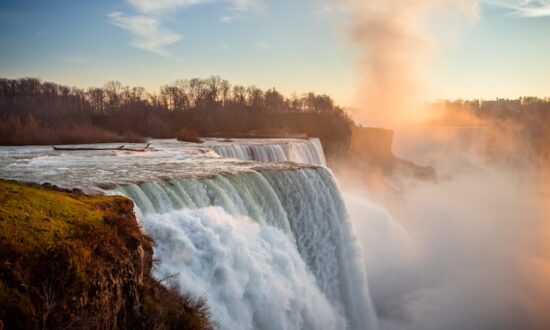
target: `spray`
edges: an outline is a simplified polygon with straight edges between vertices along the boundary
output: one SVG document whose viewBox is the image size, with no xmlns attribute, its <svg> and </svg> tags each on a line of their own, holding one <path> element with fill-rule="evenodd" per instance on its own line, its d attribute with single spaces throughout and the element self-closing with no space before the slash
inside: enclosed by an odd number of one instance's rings
<svg viewBox="0 0 550 330">
<path fill-rule="evenodd" d="M 444 13 L 456 14 L 476 18 L 479 8 L 477 0 L 374 0 L 370 1 L 356 0 L 333 0 L 340 7 L 343 29 L 346 37 L 357 52 L 356 70 L 358 83 L 357 93 L 354 108 L 359 109 L 352 114 L 359 123 L 380 127 L 393 128 L 406 124 L 417 123 L 425 119 L 428 114 L 424 104 L 427 87 L 425 79 L 426 73 L 426 65 L 436 52 L 437 45 L 426 24 L 433 15 Z"/>
</svg>

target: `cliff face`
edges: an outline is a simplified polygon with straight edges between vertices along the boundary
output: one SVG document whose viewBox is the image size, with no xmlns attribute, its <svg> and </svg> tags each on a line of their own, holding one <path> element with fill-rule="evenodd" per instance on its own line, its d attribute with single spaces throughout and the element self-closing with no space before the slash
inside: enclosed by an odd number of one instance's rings
<svg viewBox="0 0 550 330">
<path fill-rule="evenodd" d="M 351 129 L 352 133 L 350 143 L 345 157 L 327 160 L 330 166 L 335 172 L 338 178 L 351 186 L 361 183 L 371 186 L 400 186 L 398 177 L 410 177 L 423 180 L 433 181 L 437 180 L 437 174 L 434 168 L 430 166 L 421 166 L 395 156 L 392 151 L 393 138 L 394 134 L 392 130 L 370 127 L 359 127 L 355 126 Z"/>
<path fill-rule="evenodd" d="M 207 312 L 202 302 L 196 303 L 163 286 L 151 277 L 153 253 L 152 241 L 141 233 L 134 215 L 132 201 L 123 197 L 85 195 L 77 191 L 66 191 L 55 188 L 0 180 L 0 319 L 6 329 L 18 329 L 49 328 L 123 329 L 176 328 L 207 329 L 211 327 L 207 318 Z"/>
<path fill-rule="evenodd" d="M 391 161 L 393 158 L 392 150 L 393 136 L 393 132 L 394 131 L 380 128 L 364 127 L 352 127 L 352 134 L 350 146 L 348 152 L 350 157 L 361 158 L 377 163 L 385 163 Z"/>
</svg>

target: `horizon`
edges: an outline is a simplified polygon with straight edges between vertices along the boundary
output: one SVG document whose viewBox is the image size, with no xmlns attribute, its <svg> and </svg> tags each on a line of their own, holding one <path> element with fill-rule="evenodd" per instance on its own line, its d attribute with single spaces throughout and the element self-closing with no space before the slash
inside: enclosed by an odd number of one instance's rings
<svg viewBox="0 0 550 330">
<path fill-rule="evenodd" d="M 357 71 L 358 50 L 352 46 L 343 30 L 341 17 L 349 14 L 335 1 L 312 2 L 230 1 L 189 1 L 173 0 L 158 2 L 127 0 L 110 3 L 102 1 L 78 3 L 23 1 L 6 1 L 0 7 L 1 76 L 8 78 L 36 77 L 42 80 L 82 88 L 102 86 L 106 81 L 119 81 L 124 85 L 145 87 L 149 92 L 158 92 L 159 88 L 176 80 L 215 75 L 244 86 L 254 85 L 262 89 L 275 88 L 286 96 L 311 92 L 330 95 L 340 105 L 347 108 L 355 107 L 356 99 L 361 92 L 357 85 L 363 74 Z M 547 99 L 550 81 L 544 74 L 550 71 L 550 64 L 544 56 L 550 52 L 550 43 L 544 41 L 550 33 L 550 1 L 526 2 L 521 7 L 510 1 L 463 1 L 474 9 L 440 8 L 414 14 L 431 16 L 421 25 L 428 44 L 428 52 L 420 54 L 426 62 L 415 68 L 425 86 L 422 102 L 464 99 L 515 99 L 525 95 Z"/>
<path fill-rule="evenodd" d="M 194 79 L 204 80 L 213 77 L 217 77 L 223 80 L 227 80 L 231 86 L 254 87 L 259 88 L 264 91 L 270 90 L 274 90 L 278 92 L 285 98 L 290 99 L 294 96 L 300 97 L 310 93 L 321 96 L 326 95 L 332 98 L 331 95 L 319 93 L 313 90 L 303 91 L 292 91 L 288 94 L 281 92 L 277 86 L 274 86 L 266 88 L 261 88 L 254 84 L 248 85 L 240 85 L 226 79 L 217 75 L 212 75 L 207 77 L 184 77 L 168 82 L 162 84 L 152 90 L 150 90 L 142 86 L 136 85 L 127 85 L 117 80 L 108 80 L 103 83 L 97 85 L 83 86 L 65 84 L 55 81 L 46 80 L 39 77 L 26 76 L 24 77 L 0 77 L 0 79 L 15 80 L 36 79 L 42 83 L 51 83 L 70 88 L 75 88 L 84 91 L 96 88 L 103 88 L 111 82 L 120 83 L 122 87 L 135 88 L 143 88 L 148 97 L 159 95 L 162 87 L 170 86 L 180 81 L 188 81 Z M 423 104 L 430 105 L 435 105 L 440 103 L 455 102 L 464 102 L 477 101 L 482 102 L 505 101 L 520 101 L 524 99 L 534 98 L 543 101 L 549 101 L 550 97 L 527 95 L 522 95 L 513 98 L 501 97 L 498 96 L 492 99 L 478 98 L 467 99 L 463 98 L 449 99 L 439 99 L 425 100 Z M 348 106 L 336 103 L 333 105 L 340 107 L 345 110 L 351 110 L 358 109 L 354 106 Z"/>
</svg>

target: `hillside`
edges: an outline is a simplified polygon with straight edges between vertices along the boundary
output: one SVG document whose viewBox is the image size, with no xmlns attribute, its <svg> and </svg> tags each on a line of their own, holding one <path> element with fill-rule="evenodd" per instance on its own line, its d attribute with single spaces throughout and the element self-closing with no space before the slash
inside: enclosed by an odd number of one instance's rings
<svg viewBox="0 0 550 330">
<path fill-rule="evenodd" d="M 179 294 L 177 290 L 164 287 L 151 276 L 153 261 L 153 242 L 140 231 L 133 210 L 133 202 L 125 197 L 102 196 L 88 196 L 76 190 L 69 191 L 50 186 L 43 186 L 0 180 L 0 329 L 59 329 L 68 328 L 105 329 L 211 329 L 203 302 L 195 302 Z"/>
</svg>

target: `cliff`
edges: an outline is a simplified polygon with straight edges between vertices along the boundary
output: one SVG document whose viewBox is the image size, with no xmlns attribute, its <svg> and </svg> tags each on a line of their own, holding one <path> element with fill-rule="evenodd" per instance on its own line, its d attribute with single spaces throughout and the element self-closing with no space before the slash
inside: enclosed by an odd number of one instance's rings
<svg viewBox="0 0 550 330">
<path fill-rule="evenodd" d="M 360 127 L 354 126 L 352 129 L 352 133 L 350 145 L 348 152 L 350 157 L 358 158 L 368 160 L 377 163 L 383 163 L 391 161 L 393 157 L 392 151 L 393 135 L 393 131 L 387 129 L 367 127 Z"/>
<path fill-rule="evenodd" d="M 437 180 L 437 174 L 434 168 L 430 166 L 421 166 L 395 156 L 392 151 L 393 137 L 394 133 L 392 130 L 370 127 L 363 127 L 353 126 L 351 129 L 351 139 L 345 157 L 333 158 L 328 160 L 330 166 L 335 172 L 340 179 L 354 183 L 362 182 L 372 184 L 377 184 L 382 180 L 389 178 L 395 179 L 399 177 L 410 177 L 423 180 L 428 180 L 433 181 Z"/>
<path fill-rule="evenodd" d="M 96 329 L 211 329 L 204 303 L 196 302 L 179 294 L 177 290 L 164 287 L 151 276 L 153 260 L 153 242 L 141 232 L 133 212 L 133 202 L 127 198 L 111 196 L 88 196 L 76 190 L 69 191 L 54 187 L 0 180 L 0 329 L 54 329 L 73 328 Z"/>
</svg>

